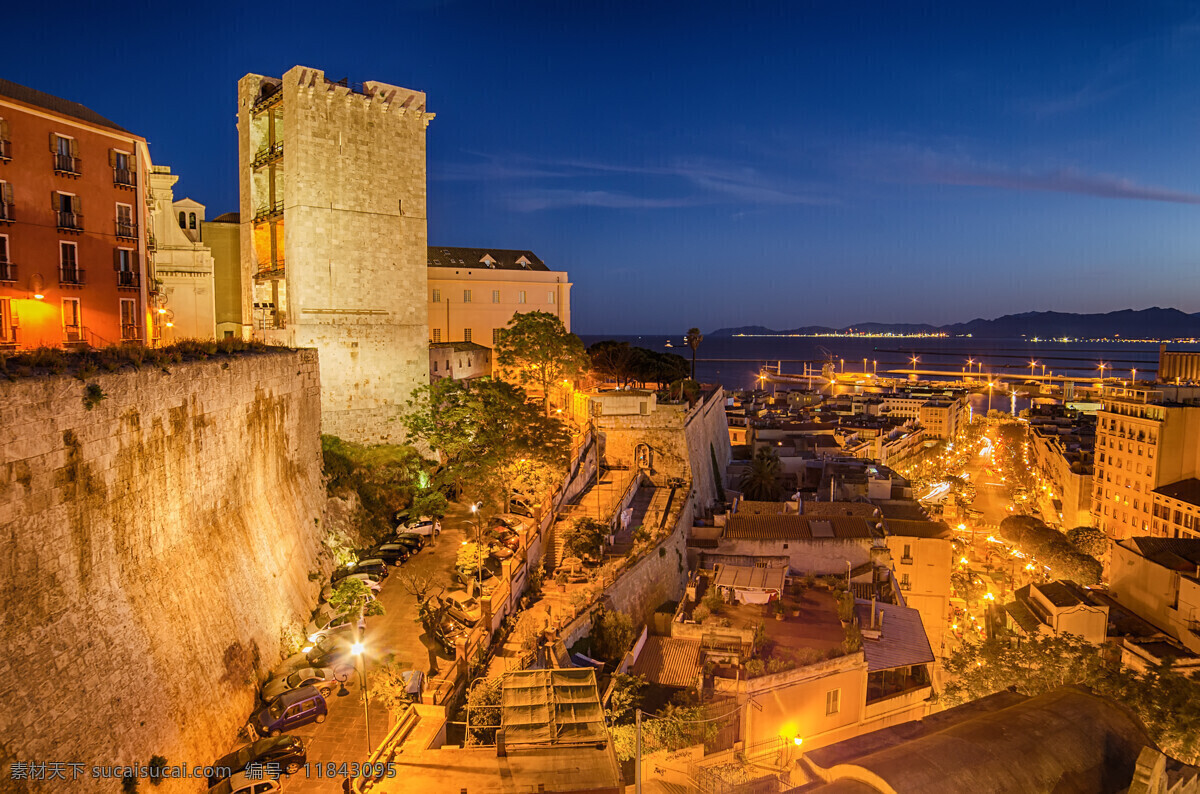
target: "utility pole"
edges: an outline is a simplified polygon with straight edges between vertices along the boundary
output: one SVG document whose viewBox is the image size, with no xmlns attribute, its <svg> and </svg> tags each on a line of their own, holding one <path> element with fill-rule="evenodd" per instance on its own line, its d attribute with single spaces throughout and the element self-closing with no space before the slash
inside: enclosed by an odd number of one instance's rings
<svg viewBox="0 0 1200 794">
<path fill-rule="evenodd" d="M 636 794 L 642 794 L 642 712 L 640 708 L 635 710 L 636 726 L 635 772 L 635 790 Z"/>
</svg>

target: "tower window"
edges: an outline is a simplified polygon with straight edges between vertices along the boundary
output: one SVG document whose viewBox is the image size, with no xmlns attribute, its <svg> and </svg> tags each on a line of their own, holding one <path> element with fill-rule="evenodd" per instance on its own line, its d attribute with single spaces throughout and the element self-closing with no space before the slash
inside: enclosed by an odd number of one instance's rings
<svg viewBox="0 0 1200 794">
<path fill-rule="evenodd" d="M 178 221 L 180 228 L 186 228 L 186 214 L 183 210 L 178 213 Z"/>
</svg>

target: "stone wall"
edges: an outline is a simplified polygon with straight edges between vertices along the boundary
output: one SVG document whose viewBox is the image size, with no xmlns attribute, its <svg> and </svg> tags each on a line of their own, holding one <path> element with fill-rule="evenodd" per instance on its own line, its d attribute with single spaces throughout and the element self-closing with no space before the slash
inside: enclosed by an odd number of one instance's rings
<svg viewBox="0 0 1200 794">
<path fill-rule="evenodd" d="M 144 764 L 157 754 L 171 763 L 207 764 L 228 750 L 253 707 L 256 683 L 280 657 L 282 627 L 306 617 L 321 584 L 308 574 L 330 567 L 323 550 L 319 383 L 316 351 L 280 351 L 97 376 L 84 383 L 66 375 L 0 383 L 0 615 L 0 772 L 7 781 L 10 762 L 55 761 L 95 764 Z M 118 791 L 119 783 L 90 780 L 75 784 L 79 791 Z M 194 781 L 166 782 L 154 791 L 193 792 L 203 788 Z M 82 398 L 93 383 L 105 397 L 89 411 Z M 63 791 L 51 784 L 30 791 Z"/>
</svg>

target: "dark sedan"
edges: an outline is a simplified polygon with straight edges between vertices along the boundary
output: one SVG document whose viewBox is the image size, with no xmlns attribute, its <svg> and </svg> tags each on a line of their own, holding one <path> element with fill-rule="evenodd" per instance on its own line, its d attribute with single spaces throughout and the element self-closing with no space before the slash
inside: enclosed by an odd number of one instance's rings
<svg viewBox="0 0 1200 794">
<path fill-rule="evenodd" d="M 306 749 L 303 741 L 299 736 L 281 735 L 274 737 L 264 738 L 244 746 L 214 762 L 212 767 L 232 775 L 245 770 L 249 764 L 277 764 L 282 771 L 288 774 L 293 774 L 303 767 L 306 762 Z M 208 777 L 208 786 L 214 786 L 227 776 Z"/>
<path fill-rule="evenodd" d="M 398 533 L 388 538 L 385 542 L 390 543 L 394 543 L 408 546 L 414 554 L 424 548 L 426 540 L 423 536 L 412 533 Z"/>
<path fill-rule="evenodd" d="M 378 546 L 370 552 L 370 557 L 380 559 L 389 564 L 396 566 L 400 566 L 409 559 L 413 552 L 409 546 L 399 543 L 385 543 Z"/>
<path fill-rule="evenodd" d="M 390 572 L 388 566 L 382 559 L 374 558 L 365 558 L 357 562 L 338 569 L 332 574 L 331 581 L 336 582 L 351 574 L 358 573 L 366 573 L 374 575 L 379 579 L 386 579 Z"/>
</svg>

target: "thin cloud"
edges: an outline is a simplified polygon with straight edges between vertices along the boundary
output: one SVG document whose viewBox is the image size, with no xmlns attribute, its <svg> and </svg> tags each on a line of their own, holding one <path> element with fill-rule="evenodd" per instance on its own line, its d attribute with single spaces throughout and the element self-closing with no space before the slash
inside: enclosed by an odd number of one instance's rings
<svg viewBox="0 0 1200 794">
<path fill-rule="evenodd" d="M 693 199 L 683 198 L 654 198 L 600 190 L 579 190 L 560 189 L 550 190 L 519 191 L 508 195 L 505 200 L 510 208 L 517 211 L 528 212 L 575 207 L 591 207 L 617 209 L 657 209 L 696 206 L 700 203 Z"/>
</svg>

